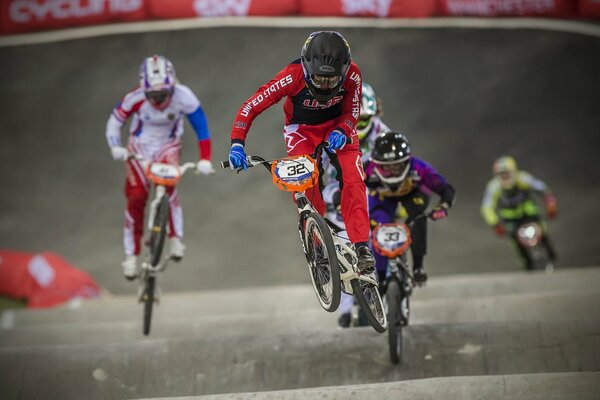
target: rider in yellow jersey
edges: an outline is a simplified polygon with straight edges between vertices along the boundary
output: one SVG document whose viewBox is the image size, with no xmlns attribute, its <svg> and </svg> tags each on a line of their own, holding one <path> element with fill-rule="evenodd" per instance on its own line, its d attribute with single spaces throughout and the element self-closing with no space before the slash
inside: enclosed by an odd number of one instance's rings
<svg viewBox="0 0 600 400">
<path fill-rule="evenodd" d="M 497 235 L 503 237 L 508 233 L 512 238 L 514 243 L 528 270 L 532 268 L 532 262 L 526 250 L 516 238 L 516 229 L 523 223 L 533 221 L 540 223 L 543 231 L 542 243 L 546 248 L 552 263 L 556 258 L 556 254 L 549 240 L 547 228 L 543 220 L 538 206 L 534 197 L 534 193 L 543 197 L 544 204 L 548 218 L 553 219 L 557 213 L 557 199 L 546 184 L 529 173 L 518 169 L 516 161 L 510 156 L 499 157 L 494 163 L 493 168 L 494 177 L 488 182 L 481 207 L 481 213 L 487 225 L 494 228 Z"/>
</svg>

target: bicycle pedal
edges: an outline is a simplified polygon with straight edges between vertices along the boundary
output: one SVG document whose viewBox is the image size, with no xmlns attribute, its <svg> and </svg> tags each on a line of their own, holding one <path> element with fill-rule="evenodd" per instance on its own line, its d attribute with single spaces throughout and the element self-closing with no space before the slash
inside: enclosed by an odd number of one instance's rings
<svg viewBox="0 0 600 400">
<path fill-rule="evenodd" d="M 170 259 L 175 262 L 180 262 L 183 258 L 184 257 L 176 256 L 170 256 Z"/>
</svg>

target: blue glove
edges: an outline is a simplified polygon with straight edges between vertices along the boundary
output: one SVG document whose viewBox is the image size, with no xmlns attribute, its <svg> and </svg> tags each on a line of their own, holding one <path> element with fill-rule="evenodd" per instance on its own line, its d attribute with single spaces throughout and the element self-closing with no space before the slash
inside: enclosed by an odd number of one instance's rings
<svg viewBox="0 0 600 400">
<path fill-rule="evenodd" d="M 230 164 L 232 169 L 238 169 L 243 168 L 244 171 L 246 171 L 248 167 L 247 158 L 243 145 L 239 143 L 235 143 L 231 145 L 229 154 L 229 158 Z"/>
<path fill-rule="evenodd" d="M 328 143 L 327 148 L 333 151 L 344 149 L 342 148 L 346 145 L 347 137 L 342 133 L 336 130 L 333 130 L 329 135 L 327 141 Z"/>
</svg>

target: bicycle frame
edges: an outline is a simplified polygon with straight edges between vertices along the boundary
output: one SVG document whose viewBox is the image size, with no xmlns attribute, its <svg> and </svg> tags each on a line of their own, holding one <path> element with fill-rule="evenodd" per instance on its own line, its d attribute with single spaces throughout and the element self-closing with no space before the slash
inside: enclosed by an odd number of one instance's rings
<svg viewBox="0 0 600 400">
<path fill-rule="evenodd" d="M 140 154 L 131 154 L 130 157 L 136 159 L 141 165 L 146 174 L 147 178 L 153 183 L 154 197 L 149 206 L 147 221 L 147 226 L 148 230 L 152 230 L 154 220 L 158 206 L 165 195 L 168 187 L 177 185 L 179 181 L 188 170 L 195 168 L 196 164 L 192 162 L 188 162 L 181 165 L 177 165 L 157 162 L 152 162 L 145 160 Z M 141 265 L 142 278 L 149 276 L 153 276 L 157 273 L 165 270 L 171 257 L 164 257 L 157 265 L 152 266 L 150 262 L 150 254 L 147 253 Z"/>
<path fill-rule="evenodd" d="M 354 294 L 349 281 L 356 279 L 364 281 L 378 287 L 378 281 L 374 276 L 359 274 L 357 267 L 358 259 L 355 251 L 351 245 L 349 245 L 349 241 L 338 234 L 340 232 L 335 230 L 328 224 L 335 246 L 338 257 L 338 261 L 340 268 L 340 279 L 342 282 L 343 291 L 349 294 Z M 317 212 L 303 191 L 293 192 L 301 222 L 311 212 Z M 272 164 L 279 160 L 274 160 L 268 161 L 261 157 L 250 155 L 247 158 L 249 168 L 263 165 L 273 175 Z M 324 142 L 316 147 L 314 153 L 310 156 L 316 160 L 326 144 Z M 299 228 L 300 231 L 301 241 L 305 257 L 307 254 L 304 241 L 304 233 L 302 230 L 302 223 Z M 230 168 L 229 161 L 223 161 L 221 164 L 222 168 Z"/>
<path fill-rule="evenodd" d="M 340 269 L 340 279 L 342 282 L 342 290 L 348 294 L 353 294 L 353 290 L 351 286 L 350 281 L 354 279 L 365 281 L 377 287 L 379 286 L 378 280 L 371 274 L 367 275 L 359 274 L 357 267 L 358 259 L 355 251 L 352 245 L 349 245 L 347 239 L 341 236 L 330 227 L 336 250 L 338 256 L 338 261 Z"/>
</svg>

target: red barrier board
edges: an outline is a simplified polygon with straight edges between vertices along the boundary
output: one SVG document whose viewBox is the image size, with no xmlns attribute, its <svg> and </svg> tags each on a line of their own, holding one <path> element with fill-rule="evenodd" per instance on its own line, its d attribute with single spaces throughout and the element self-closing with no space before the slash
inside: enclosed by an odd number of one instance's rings
<svg viewBox="0 0 600 400">
<path fill-rule="evenodd" d="M 327 1 L 319 0 L 300 0 L 300 11 L 302 15 L 309 16 L 349 16 L 390 18 L 409 17 L 427 17 L 437 15 L 437 0 L 331 0 Z"/>
<path fill-rule="evenodd" d="M 585 17 L 596 18 L 600 17 L 600 0 L 579 0 L 578 7 L 579 15 L 585 18 Z"/>
<path fill-rule="evenodd" d="M 502 16 L 544 16 L 570 18 L 576 15 L 576 0 L 440 0 L 440 15 L 457 16 L 499 17 Z"/>
<path fill-rule="evenodd" d="M 135 21 L 147 19 L 145 0 L 5 0 L 0 2 L 0 23 L 3 32 L 15 33 L 85 25 L 89 25 L 122 21 Z"/>
<path fill-rule="evenodd" d="M 94 280 L 86 273 L 74 267 L 56 253 L 46 252 L 36 254 L 0 249 L 0 295 L 18 299 L 26 299 L 29 307 L 50 307 L 77 298 L 92 298 L 100 296 L 100 288 Z"/>
<path fill-rule="evenodd" d="M 152 18 L 166 19 L 175 18 L 209 17 L 230 16 L 281 16 L 294 14 L 298 12 L 298 7 L 297 0 L 171 0 L 167 1 L 163 0 L 146 0 L 149 8 L 149 13 Z"/>
</svg>

